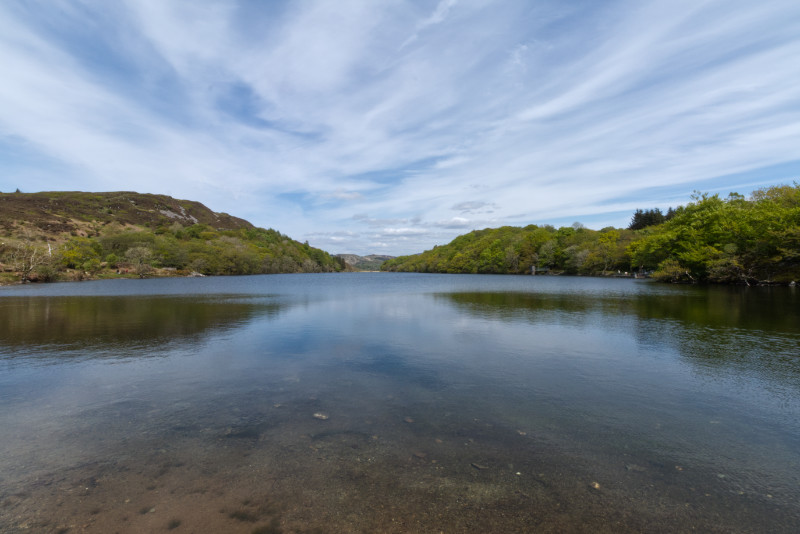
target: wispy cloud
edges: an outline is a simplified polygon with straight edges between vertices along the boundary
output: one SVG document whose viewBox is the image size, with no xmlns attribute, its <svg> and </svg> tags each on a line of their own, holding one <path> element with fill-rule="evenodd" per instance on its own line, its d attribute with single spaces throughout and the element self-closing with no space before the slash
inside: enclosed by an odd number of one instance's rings
<svg viewBox="0 0 800 534">
<path fill-rule="evenodd" d="M 440 0 L 432 14 L 428 17 L 417 24 L 414 33 L 405 40 L 400 47 L 402 49 L 413 42 L 417 40 L 420 31 L 422 31 L 431 26 L 439 24 L 446 18 L 449 12 L 456 4 L 458 0 Z"/>
<path fill-rule="evenodd" d="M 626 225 L 634 208 L 684 203 L 693 189 L 749 188 L 796 179 L 800 170 L 800 70 L 800 5 L 793 1 L 607 2 L 602 3 L 442 1 L 437 4 L 365 1 L 276 3 L 132 0 L 109 4 L 3 2 L 0 6 L 0 61 L 5 69 L 0 94 L 0 190 L 133 189 L 195 199 L 335 252 L 414 252 L 448 241 L 463 231 L 493 225 L 583 221 L 591 226 Z"/>
<path fill-rule="evenodd" d="M 482 201 L 466 201 L 460 202 L 450 208 L 465 214 L 480 213 L 493 213 L 498 207 L 496 204 Z"/>
</svg>

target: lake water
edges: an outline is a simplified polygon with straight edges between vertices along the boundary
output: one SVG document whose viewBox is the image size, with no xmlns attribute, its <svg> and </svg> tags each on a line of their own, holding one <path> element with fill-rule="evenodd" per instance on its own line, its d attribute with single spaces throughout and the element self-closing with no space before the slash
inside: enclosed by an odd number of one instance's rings
<svg viewBox="0 0 800 534">
<path fill-rule="evenodd" d="M 336 274 L 105 281 L 0 287 L 0 532 L 299 532 L 797 532 L 800 527 L 800 298 L 794 288 L 710 288 L 662 285 L 637 280 L 552 277 L 344 273 Z"/>
</svg>

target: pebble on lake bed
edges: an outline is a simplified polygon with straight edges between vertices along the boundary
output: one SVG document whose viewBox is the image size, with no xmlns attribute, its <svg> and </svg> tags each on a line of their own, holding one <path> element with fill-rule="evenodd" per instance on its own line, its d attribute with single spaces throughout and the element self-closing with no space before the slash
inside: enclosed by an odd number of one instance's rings
<svg viewBox="0 0 800 534">
<path fill-rule="evenodd" d="M 327 414 L 319 412 L 317 412 L 313 414 L 313 417 L 320 420 L 328 420 L 329 418 L 329 416 Z"/>
</svg>

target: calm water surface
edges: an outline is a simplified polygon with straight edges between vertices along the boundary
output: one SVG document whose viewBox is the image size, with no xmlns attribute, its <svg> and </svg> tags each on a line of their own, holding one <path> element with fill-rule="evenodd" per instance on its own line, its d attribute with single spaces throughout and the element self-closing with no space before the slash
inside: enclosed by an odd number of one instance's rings
<svg viewBox="0 0 800 534">
<path fill-rule="evenodd" d="M 189 279 L 125 280 L 0 288 L 0 532 L 723 532 L 797 532 L 800 527 L 800 298 L 794 288 L 706 288 L 658 285 L 646 281 L 542 277 L 354 273 Z"/>
</svg>

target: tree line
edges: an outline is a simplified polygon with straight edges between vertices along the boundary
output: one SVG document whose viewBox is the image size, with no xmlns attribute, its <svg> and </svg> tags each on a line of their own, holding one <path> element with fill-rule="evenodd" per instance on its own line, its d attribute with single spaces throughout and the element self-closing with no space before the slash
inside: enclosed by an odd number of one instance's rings
<svg viewBox="0 0 800 534">
<path fill-rule="evenodd" d="M 234 275 L 305 272 L 331 272 L 345 270 L 344 262 L 322 250 L 295 241 L 275 230 L 252 227 L 219 231 L 203 223 L 186 226 L 176 222 L 169 226 L 161 225 L 154 229 L 116 225 L 98 228 L 93 235 L 74 235 L 60 239 L 38 233 L 34 229 L 24 227 L 14 235 L 5 237 L 0 245 L 0 260 L 7 275 L 12 275 L 23 281 L 34 280 L 45 281 L 124 275 L 144 277 L 156 273 L 163 274 L 171 272 L 197 273 L 205 275 Z"/>
<path fill-rule="evenodd" d="M 724 199 L 717 195 L 695 194 L 690 203 L 664 213 L 657 209 L 635 211 L 628 229 L 608 227 L 596 232 L 577 223 L 570 227 L 539 226 L 535 225 L 478 230 L 458 237 L 450 243 L 416 255 L 399 257 L 383 264 L 382 270 L 445 273 L 471 273 L 516 274 L 543 272 L 583 275 L 638 272 L 665 281 L 672 281 L 752 284 L 763 282 L 786 283 L 800 279 L 800 184 L 777 186 L 757 190 L 748 198 L 733 192 Z"/>
</svg>

